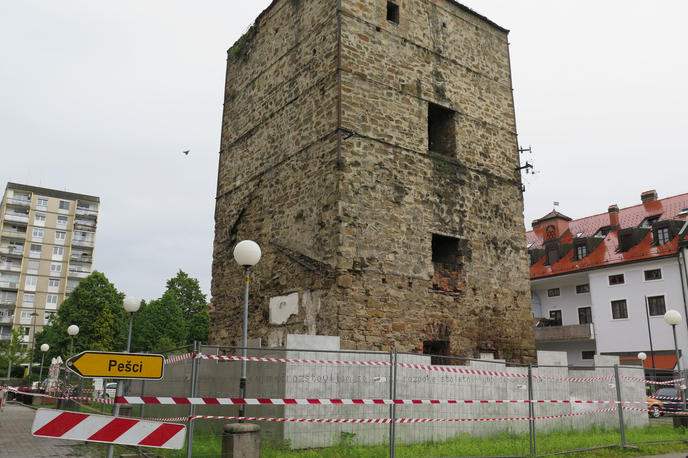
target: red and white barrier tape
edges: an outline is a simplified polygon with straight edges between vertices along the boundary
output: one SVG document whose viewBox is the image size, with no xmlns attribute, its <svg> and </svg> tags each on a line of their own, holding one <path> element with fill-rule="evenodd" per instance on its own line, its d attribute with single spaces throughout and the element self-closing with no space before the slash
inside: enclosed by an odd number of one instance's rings
<svg viewBox="0 0 688 458">
<path fill-rule="evenodd" d="M 196 398 L 174 397 L 144 397 L 122 396 L 115 398 L 115 402 L 137 405 L 145 404 L 168 405 L 426 405 L 449 404 L 511 404 L 515 403 L 554 404 L 644 404 L 648 401 L 614 401 L 558 400 L 430 400 L 382 399 L 290 399 L 274 398 L 270 399 L 262 398 Z"/>
<path fill-rule="evenodd" d="M 188 353 L 184 354 L 178 355 L 165 359 L 164 364 L 169 364 L 174 363 L 188 359 L 198 357 L 198 354 L 192 353 Z"/>
<path fill-rule="evenodd" d="M 287 418 L 251 417 L 221 416 L 209 416 L 195 415 L 188 418 L 191 419 L 217 419 L 240 420 L 258 421 L 281 422 L 308 423 L 351 423 L 374 424 L 383 424 L 390 423 L 391 419 L 387 418 L 375 419 L 309 419 Z M 419 423 L 442 422 L 477 422 L 500 421 L 522 421 L 539 420 L 570 417 L 598 413 L 617 411 L 617 408 L 586 412 L 562 415 L 531 417 L 499 418 L 476 418 L 454 419 L 431 419 L 399 418 L 395 419 L 395 423 Z"/>
</svg>

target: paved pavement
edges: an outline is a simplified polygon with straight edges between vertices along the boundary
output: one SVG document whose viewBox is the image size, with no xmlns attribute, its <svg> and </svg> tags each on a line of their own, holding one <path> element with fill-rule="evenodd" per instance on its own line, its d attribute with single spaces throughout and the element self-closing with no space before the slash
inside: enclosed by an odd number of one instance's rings
<svg viewBox="0 0 688 458">
<path fill-rule="evenodd" d="M 83 447 L 84 442 L 67 440 L 44 438 L 31 435 L 31 428 L 35 414 L 35 410 L 21 404 L 7 403 L 0 413 L 0 458 L 19 458 L 76 457 L 89 457 L 88 452 Z"/>
</svg>

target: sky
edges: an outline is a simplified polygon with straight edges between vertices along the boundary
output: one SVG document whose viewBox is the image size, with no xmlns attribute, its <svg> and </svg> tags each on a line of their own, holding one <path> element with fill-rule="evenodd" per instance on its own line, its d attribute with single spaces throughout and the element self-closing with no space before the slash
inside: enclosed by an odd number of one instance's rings
<svg viewBox="0 0 688 458">
<path fill-rule="evenodd" d="M 180 269 L 197 279 L 210 300 L 215 195 L 227 51 L 271 0 L 119 0 L 111 3 L 85 0 L 0 1 L 0 186 L 9 181 L 101 197 L 94 268 L 104 273 L 119 291 L 148 300 L 160 298 L 167 283 Z M 522 163 L 532 162 L 534 174 L 524 174 L 525 227 L 554 208 L 574 219 L 605 212 L 612 203 L 622 208 L 639 204 L 641 192 L 655 189 L 661 198 L 688 192 L 686 180 L 688 149 L 683 137 L 688 130 L 688 42 L 684 32 L 688 1 L 589 0 L 569 1 L 537 0 L 466 0 L 461 3 L 508 30 L 519 145 L 533 151 L 522 155 Z"/>
</svg>

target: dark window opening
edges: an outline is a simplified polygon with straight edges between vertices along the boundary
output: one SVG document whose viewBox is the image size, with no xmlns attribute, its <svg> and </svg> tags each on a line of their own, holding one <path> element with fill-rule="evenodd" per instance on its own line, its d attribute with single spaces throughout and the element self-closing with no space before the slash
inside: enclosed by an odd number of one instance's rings
<svg viewBox="0 0 688 458">
<path fill-rule="evenodd" d="M 467 244 L 467 241 L 452 237 L 435 234 L 432 234 L 432 259 L 434 270 L 432 285 L 432 290 L 462 294 L 466 285 L 465 263 L 470 256 L 470 250 Z"/>
<path fill-rule="evenodd" d="M 624 319 L 628 318 L 627 304 L 625 300 L 617 300 L 611 302 L 613 319 Z"/>
<path fill-rule="evenodd" d="M 547 265 L 552 265 L 558 261 L 559 259 L 558 251 L 557 247 L 555 247 L 547 250 Z"/>
<path fill-rule="evenodd" d="M 455 112 L 451 110 L 429 102 L 428 113 L 428 150 L 448 156 L 455 156 L 456 144 Z"/>
<path fill-rule="evenodd" d="M 431 355 L 431 365 L 451 365 L 451 360 L 445 357 L 451 356 L 450 349 L 450 345 L 449 341 L 424 341 L 423 344 L 423 354 Z"/>
<path fill-rule="evenodd" d="M 644 220 L 641 224 L 640 227 L 649 228 L 655 223 L 658 221 L 661 215 L 657 215 L 655 216 L 649 217 Z"/>
<path fill-rule="evenodd" d="M 580 245 L 576 245 L 576 260 L 580 260 L 587 256 L 587 246 L 584 244 L 578 244 Z"/>
<path fill-rule="evenodd" d="M 619 239 L 619 246 L 620 244 L 619 251 L 622 252 L 626 252 L 630 250 L 633 246 L 633 235 L 630 233 L 625 233 L 627 234 L 622 234 Z"/>
<path fill-rule="evenodd" d="M 624 274 L 619 274 L 615 275 L 612 275 L 608 277 L 609 285 L 618 285 L 625 284 L 625 281 Z"/>
<path fill-rule="evenodd" d="M 644 271 L 645 280 L 647 281 L 652 280 L 657 280 L 662 279 L 662 273 L 661 269 L 656 269 L 652 270 Z"/>
<path fill-rule="evenodd" d="M 561 310 L 551 310 L 549 313 L 550 319 L 551 321 L 550 326 L 562 326 L 562 314 Z"/>
<path fill-rule="evenodd" d="M 590 289 L 589 284 L 584 284 L 582 285 L 577 285 L 576 288 L 576 293 L 579 294 L 589 293 L 590 291 Z"/>
<path fill-rule="evenodd" d="M 670 241 L 669 232 L 669 228 L 667 227 L 656 228 L 656 245 L 661 246 L 665 244 Z"/>
<path fill-rule="evenodd" d="M 606 237 L 606 235 L 610 232 L 610 228 L 608 225 L 607 227 L 603 227 L 598 230 L 597 233 L 595 233 L 594 237 L 601 237 L 599 238 Z"/>
<path fill-rule="evenodd" d="M 555 288 L 551 289 L 548 289 L 548 297 L 556 297 L 560 296 L 560 288 Z"/>
<path fill-rule="evenodd" d="M 583 307 L 578 309 L 579 320 L 579 324 L 588 324 L 592 323 L 592 320 L 591 307 Z"/>
<path fill-rule="evenodd" d="M 647 297 L 649 312 L 650 316 L 663 316 L 666 312 L 666 308 L 664 296 L 657 296 L 653 297 Z"/>
<path fill-rule="evenodd" d="M 399 6 L 393 2 L 389 1 L 387 3 L 387 20 L 394 23 L 398 25 L 399 23 Z"/>
<path fill-rule="evenodd" d="M 585 360 L 593 360 L 596 353 L 595 351 L 582 351 L 582 359 Z"/>
</svg>

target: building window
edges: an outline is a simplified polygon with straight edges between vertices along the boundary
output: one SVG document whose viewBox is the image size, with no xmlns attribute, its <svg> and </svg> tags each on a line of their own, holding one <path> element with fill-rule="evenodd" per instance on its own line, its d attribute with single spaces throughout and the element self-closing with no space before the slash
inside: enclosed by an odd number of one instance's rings
<svg viewBox="0 0 688 458">
<path fill-rule="evenodd" d="M 25 307 L 34 307 L 35 299 L 35 294 L 33 293 L 25 293 L 27 292 L 23 293 L 22 302 L 22 306 Z"/>
<path fill-rule="evenodd" d="M 593 360 L 596 353 L 594 350 L 589 350 L 591 351 L 582 351 L 581 353 L 583 361 L 584 360 Z"/>
<path fill-rule="evenodd" d="M 58 256 L 63 256 L 64 252 L 64 247 L 59 247 L 55 246 L 53 250 L 53 255 Z"/>
<path fill-rule="evenodd" d="M 560 296 L 560 288 L 555 288 L 551 289 L 548 289 L 548 297 L 556 297 Z"/>
<path fill-rule="evenodd" d="M 61 216 L 61 215 L 57 217 L 57 224 L 60 225 L 67 225 L 68 221 L 68 217 L 66 216 Z"/>
<path fill-rule="evenodd" d="M 56 309 L 57 307 L 58 295 L 54 294 L 48 294 L 46 297 L 46 308 L 49 309 Z"/>
<path fill-rule="evenodd" d="M 625 281 L 624 274 L 619 274 L 615 275 L 612 275 L 608 277 L 609 285 L 620 285 L 625 284 Z"/>
<path fill-rule="evenodd" d="M 58 241 L 64 241 L 66 238 L 66 232 L 56 231 L 55 236 L 55 240 Z"/>
<path fill-rule="evenodd" d="M 550 248 L 547 249 L 547 265 L 552 265 L 558 261 L 559 260 L 559 256 L 557 246 Z"/>
<path fill-rule="evenodd" d="M 33 253 L 41 253 L 41 251 L 42 245 L 38 244 L 31 244 L 30 247 L 30 252 Z"/>
<path fill-rule="evenodd" d="M 59 209 L 64 210 L 69 210 L 70 202 L 68 201 L 60 201 L 59 205 Z"/>
<path fill-rule="evenodd" d="M 452 363 L 445 358 L 451 355 L 450 350 L 450 345 L 449 341 L 424 341 L 423 344 L 423 354 L 431 355 L 431 365 L 448 365 Z"/>
<path fill-rule="evenodd" d="M 551 310 L 549 313 L 550 318 L 551 322 L 550 321 L 550 326 L 562 326 L 562 314 L 561 310 Z"/>
<path fill-rule="evenodd" d="M 611 302 L 612 312 L 613 319 L 627 319 L 628 317 L 627 305 L 626 300 L 617 300 Z"/>
<path fill-rule="evenodd" d="M 580 245 L 576 245 L 576 259 L 579 260 L 583 259 L 587 254 L 587 246 L 584 244 L 578 244 Z"/>
<path fill-rule="evenodd" d="M 552 240 L 556 238 L 556 229 L 554 225 L 550 225 L 546 227 L 544 237 L 545 240 Z"/>
<path fill-rule="evenodd" d="M 26 279 L 25 284 L 27 287 L 32 286 L 36 286 L 37 282 L 37 277 L 35 276 L 27 276 Z"/>
<path fill-rule="evenodd" d="M 622 234 L 619 238 L 619 252 L 626 252 L 633 248 L 633 237 L 631 233 L 625 233 L 627 234 Z"/>
<path fill-rule="evenodd" d="M 456 145 L 455 112 L 451 110 L 429 102 L 428 111 L 428 149 L 433 152 L 449 156 L 455 155 L 456 149 Z"/>
<path fill-rule="evenodd" d="M 598 230 L 595 234 L 594 237 L 599 238 L 603 238 L 607 236 L 607 235 L 610 231 L 610 227 L 608 225 L 607 227 L 603 227 Z"/>
<path fill-rule="evenodd" d="M 40 197 L 38 197 L 37 200 L 37 205 L 40 206 L 47 206 L 48 204 L 48 198 Z"/>
<path fill-rule="evenodd" d="M 459 246 L 459 239 L 452 237 L 433 234 L 432 237 L 432 262 L 435 262 L 449 264 L 459 264 L 460 251 Z"/>
<path fill-rule="evenodd" d="M 464 266 L 467 256 L 470 256 L 470 249 L 465 240 L 436 234 L 432 234 L 432 260 L 434 272 L 431 286 L 432 290 L 437 290 L 454 293 L 461 293 L 465 285 L 465 271 Z"/>
<path fill-rule="evenodd" d="M 647 298 L 649 311 L 650 316 L 663 316 L 666 312 L 666 308 L 664 296 L 656 296 Z"/>
<path fill-rule="evenodd" d="M 42 238 L 44 234 L 44 230 L 40 228 L 34 228 L 33 231 L 33 237 Z"/>
<path fill-rule="evenodd" d="M 645 228 L 650 228 L 653 224 L 657 222 L 661 216 L 662 215 L 654 215 L 656 216 L 649 217 L 644 220 L 641 224 L 640 227 Z"/>
<path fill-rule="evenodd" d="M 40 265 L 40 261 L 36 260 L 29 260 L 28 263 L 27 269 L 27 273 L 31 273 L 38 274 L 38 272 Z"/>
<path fill-rule="evenodd" d="M 62 269 L 62 264 L 60 263 L 52 263 L 51 265 L 51 269 L 50 269 L 52 273 L 60 273 Z"/>
<path fill-rule="evenodd" d="M 38 223 L 42 222 L 44 223 L 46 219 L 46 215 L 42 213 L 36 213 L 35 216 L 35 222 Z"/>
<path fill-rule="evenodd" d="M 656 245 L 661 246 L 665 244 L 670 241 L 669 234 L 669 228 L 667 227 L 656 228 Z"/>
<path fill-rule="evenodd" d="M 591 307 L 582 307 L 578 309 L 579 323 L 580 324 L 589 324 L 593 322 L 592 319 Z"/>
<path fill-rule="evenodd" d="M 60 284 L 60 280 L 58 279 L 49 279 L 49 285 L 47 285 L 51 288 L 59 288 Z"/>
<path fill-rule="evenodd" d="M 590 291 L 590 289 L 589 284 L 584 284 L 582 285 L 577 285 L 576 288 L 576 293 L 579 294 L 589 293 Z"/>
<path fill-rule="evenodd" d="M 662 270 L 660 269 L 652 269 L 654 270 L 650 270 L 644 271 L 644 276 L 646 281 L 657 280 L 663 279 L 662 278 Z"/>
<path fill-rule="evenodd" d="M 398 25 L 399 23 L 399 6 L 395 3 L 391 1 L 388 1 L 387 4 L 387 17 L 386 15 L 387 20 L 394 23 Z"/>
</svg>

